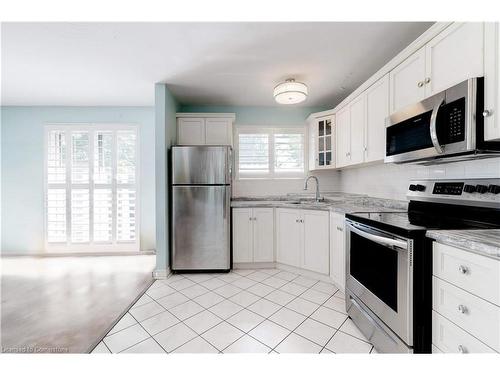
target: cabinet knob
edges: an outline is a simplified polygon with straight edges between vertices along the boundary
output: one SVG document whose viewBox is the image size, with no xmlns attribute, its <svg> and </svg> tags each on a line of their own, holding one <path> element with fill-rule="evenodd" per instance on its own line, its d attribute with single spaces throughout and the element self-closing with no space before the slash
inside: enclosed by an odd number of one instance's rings
<svg viewBox="0 0 500 375">
<path fill-rule="evenodd" d="M 463 314 L 466 314 L 468 310 L 467 307 L 461 304 L 459 305 L 458 306 L 458 311 Z"/>
<path fill-rule="evenodd" d="M 467 349 L 462 345 L 458 345 L 458 351 L 463 354 L 467 353 Z"/>
<path fill-rule="evenodd" d="M 419 88 L 423 87 L 424 83 L 425 82 L 421 81 L 417 83 L 417 85 Z"/>
<path fill-rule="evenodd" d="M 428 76 L 425 80 L 426 85 L 427 84 L 431 82 L 431 78 L 429 77 Z"/>
<path fill-rule="evenodd" d="M 492 112 L 493 111 L 488 110 L 484 110 L 482 113 L 483 117 L 487 117 L 491 116 Z"/>
<path fill-rule="evenodd" d="M 343 232 L 343 228 L 338 226 L 337 225 L 337 230 L 338 230 L 342 232 Z"/>
<path fill-rule="evenodd" d="M 468 267 L 461 265 L 459 267 L 459 272 L 463 274 L 467 274 L 469 271 Z"/>
</svg>

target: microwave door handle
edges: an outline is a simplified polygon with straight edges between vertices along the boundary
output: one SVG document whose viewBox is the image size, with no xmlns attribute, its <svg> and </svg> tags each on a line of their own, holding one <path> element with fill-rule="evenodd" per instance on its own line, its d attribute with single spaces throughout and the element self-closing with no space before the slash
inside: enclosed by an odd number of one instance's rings
<svg viewBox="0 0 500 375">
<path fill-rule="evenodd" d="M 441 106 L 444 102 L 444 99 L 441 99 L 436 105 L 433 109 L 431 116 L 430 123 L 430 135 L 432 143 L 437 152 L 437 153 L 442 154 L 444 150 L 443 149 L 443 148 L 439 143 L 436 126 L 438 113 Z"/>
<path fill-rule="evenodd" d="M 384 246 L 392 246 L 403 249 L 408 250 L 408 245 L 406 241 L 397 240 L 389 238 L 368 233 L 364 231 L 357 228 L 348 222 L 347 224 L 350 230 L 360 236 L 372 241 L 380 244 Z"/>
</svg>

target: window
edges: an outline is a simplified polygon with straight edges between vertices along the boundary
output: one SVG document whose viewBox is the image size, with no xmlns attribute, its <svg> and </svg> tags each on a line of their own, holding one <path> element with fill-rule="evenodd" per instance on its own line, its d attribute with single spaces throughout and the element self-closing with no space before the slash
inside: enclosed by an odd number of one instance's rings
<svg viewBox="0 0 500 375">
<path fill-rule="evenodd" d="M 138 215 L 137 185 L 138 169 L 138 141 L 137 128 L 132 125 L 73 125 L 46 125 L 46 161 L 45 165 L 46 187 L 46 247 L 51 249 L 76 250 L 139 250 L 138 230 L 139 226 Z"/>
<path fill-rule="evenodd" d="M 249 178 L 302 178 L 305 174 L 305 128 L 274 128 L 252 127 L 239 127 L 237 130 L 237 166 L 238 178 L 242 179 Z"/>
</svg>

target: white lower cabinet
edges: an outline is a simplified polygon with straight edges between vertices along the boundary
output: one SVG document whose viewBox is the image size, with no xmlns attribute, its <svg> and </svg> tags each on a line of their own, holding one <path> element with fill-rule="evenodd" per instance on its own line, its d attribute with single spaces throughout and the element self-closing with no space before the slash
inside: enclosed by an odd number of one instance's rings
<svg viewBox="0 0 500 375">
<path fill-rule="evenodd" d="M 327 275 L 329 274 L 329 213 L 326 211 L 290 209 L 279 208 L 276 210 L 277 252 L 277 262 L 288 265 Z"/>
<path fill-rule="evenodd" d="M 233 229 L 233 263 L 274 262 L 274 217 L 273 208 L 234 208 L 232 217 Z"/>
<path fill-rule="evenodd" d="M 331 213 L 330 218 L 330 278 L 343 290 L 345 290 L 345 243 L 344 220 L 344 215 L 335 213 Z"/>
<path fill-rule="evenodd" d="M 302 258 L 302 268 L 322 274 L 329 274 L 329 214 L 327 211 L 307 210 L 302 210 L 304 243 L 303 247 Z"/>
<path fill-rule="evenodd" d="M 452 246 L 433 243 L 433 296 L 432 344 L 445 353 L 453 352 L 470 353 L 500 352 L 500 310 L 498 292 L 498 286 L 500 274 L 500 261 L 496 259 L 469 252 Z"/>
</svg>

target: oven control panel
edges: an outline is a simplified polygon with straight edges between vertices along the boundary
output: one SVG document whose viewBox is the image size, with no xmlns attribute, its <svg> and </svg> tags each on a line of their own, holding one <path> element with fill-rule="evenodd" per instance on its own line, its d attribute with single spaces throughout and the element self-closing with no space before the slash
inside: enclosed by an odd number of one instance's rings
<svg viewBox="0 0 500 375">
<path fill-rule="evenodd" d="M 494 179 L 477 179 L 449 180 L 415 180 L 411 181 L 408 187 L 407 196 L 408 200 L 414 200 L 455 204 L 471 204 L 498 207 L 500 210 L 500 178 Z"/>
<path fill-rule="evenodd" d="M 461 195 L 463 190 L 464 184 L 464 182 L 435 182 L 432 194 L 449 195 Z"/>
</svg>

